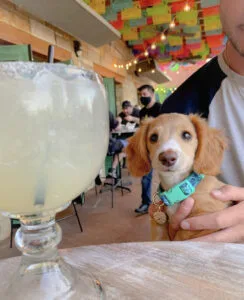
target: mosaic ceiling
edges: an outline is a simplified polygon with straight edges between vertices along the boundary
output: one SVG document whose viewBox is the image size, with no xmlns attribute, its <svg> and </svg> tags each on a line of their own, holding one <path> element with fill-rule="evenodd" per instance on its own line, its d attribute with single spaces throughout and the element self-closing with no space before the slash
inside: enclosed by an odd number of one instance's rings
<svg viewBox="0 0 244 300">
<path fill-rule="evenodd" d="M 161 65 L 177 62 L 182 64 L 209 58 L 219 54 L 223 49 L 226 42 L 226 38 L 222 31 L 219 13 L 219 0 L 176 0 L 140 0 L 136 1 L 130 0 L 85 0 L 85 2 L 101 15 L 115 28 L 122 33 L 122 38 L 131 49 L 134 56 L 133 60 L 126 65 L 127 69 L 131 63 L 150 57 L 157 61 Z"/>
</svg>

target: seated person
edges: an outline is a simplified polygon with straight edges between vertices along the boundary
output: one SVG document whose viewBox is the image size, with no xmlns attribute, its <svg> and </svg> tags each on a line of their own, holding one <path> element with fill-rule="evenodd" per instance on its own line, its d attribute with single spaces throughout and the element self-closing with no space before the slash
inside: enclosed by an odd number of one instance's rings
<svg viewBox="0 0 244 300">
<path fill-rule="evenodd" d="M 112 136 L 110 136 L 109 141 L 108 154 L 110 155 L 114 155 L 112 166 L 108 171 L 108 177 L 117 178 L 116 169 L 120 160 L 125 157 L 125 153 L 123 152 L 123 148 L 128 144 L 126 140 L 112 138 Z M 113 114 L 110 111 L 109 113 L 110 133 L 114 130 L 118 130 L 120 128 L 120 124 L 119 120 L 114 118 Z"/>
<path fill-rule="evenodd" d="M 117 145 L 115 145 L 115 141 L 112 140 L 114 140 L 111 135 L 112 131 L 114 130 L 118 130 L 120 127 L 119 121 L 113 117 L 115 116 L 113 114 L 110 110 L 109 113 L 109 135 L 110 133 L 109 142 L 108 154 L 114 155 L 114 152 L 120 151 L 121 146 Z M 102 183 L 102 182 L 99 175 L 96 176 L 95 181 L 96 185 L 101 185 Z M 109 170 L 110 172 L 112 171 L 110 170 Z"/>
<path fill-rule="evenodd" d="M 120 124 L 118 120 L 116 119 L 111 111 L 109 111 L 109 131 L 110 135 L 109 140 L 108 154 L 110 155 L 114 155 L 114 159 L 113 160 L 112 168 L 109 168 L 108 173 L 108 177 L 117 178 L 116 171 L 116 169 L 120 159 L 121 159 L 126 156 L 124 155 L 126 154 L 122 153 L 123 149 L 127 144 L 128 143 L 124 140 L 117 139 L 113 138 L 111 134 L 113 130 L 117 130 L 120 128 Z M 95 178 L 95 182 L 97 186 L 102 184 L 102 182 L 99 175 Z M 117 155 L 114 154 L 119 154 Z"/>
<path fill-rule="evenodd" d="M 140 111 L 138 108 L 133 107 L 130 101 L 126 100 L 122 103 L 122 112 L 119 114 L 117 120 L 118 118 L 119 123 L 125 125 L 129 122 L 131 123 L 135 123 L 138 126 L 140 122 L 140 117 L 139 119 Z"/>
</svg>

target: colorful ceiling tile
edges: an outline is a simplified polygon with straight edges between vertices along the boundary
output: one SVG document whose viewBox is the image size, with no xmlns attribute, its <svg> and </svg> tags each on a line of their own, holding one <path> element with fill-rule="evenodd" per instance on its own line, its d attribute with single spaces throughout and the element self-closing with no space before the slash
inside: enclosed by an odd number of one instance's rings
<svg viewBox="0 0 244 300">
<path fill-rule="evenodd" d="M 201 7 L 204 8 L 216 6 L 220 4 L 220 0 L 201 0 Z"/>
<path fill-rule="evenodd" d="M 135 1 L 137 2 L 133 2 L 133 7 L 124 9 L 121 12 L 121 16 L 122 20 L 123 20 L 140 19 L 142 16 L 142 12 L 140 7 L 139 2 Z"/>
<path fill-rule="evenodd" d="M 89 6 L 90 5 L 97 13 L 101 14 L 104 14 L 106 11 L 106 4 L 105 0 L 90 0 Z"/>
<path fill-rule="evenodd" d="M 118 12 L 124 9 L 128 8 L 132 8 L 133 6 L 133 1 L 131 0 L 122 0 L 124 1 L 118 0 L 115 0 L 111 1 L 111 7 L 114 12 Z"/>
<path fill-rule="evenodd" d="M 126 43 L 138 60 L 145 59 L 145 50 L 147 50 L 150 56 L 156 60 L 167 61 L 191 60 L 195 58 L 202 58 L 219 54 L 222 50 L 226 42 L 222 29 L 219 14 L 219 0 L 124 0 L 83 0 L 100 14 L 113 26 L 122 33 L 122 38 Z"/>
<path fill-rule="evenodd" d="M 162 4 L 158 5 L 156 5 L 152 7 L 146 9 L 147 16 L 161 16 L 167 14 L 171 13 L 170 12 L 170 9 L 168 5 Z"/>
<path fill-rule="evenodd" d="M 184 25 L 188 25 L 192 26 L 197 25 L 198 21 L 198 11 L 196 10 L 192 10 L 190 11 L 185 11 L 177 12 L 176 14 L 176 18 L 179 23 Z"/>
</svg>

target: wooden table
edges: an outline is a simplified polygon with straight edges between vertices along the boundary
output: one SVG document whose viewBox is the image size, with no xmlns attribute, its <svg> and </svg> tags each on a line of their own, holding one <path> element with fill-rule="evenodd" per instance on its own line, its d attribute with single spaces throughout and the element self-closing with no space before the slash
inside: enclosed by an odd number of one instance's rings
<svg viewBox="0 0 244 300">
<path fill-rule="evenodd" d="M 162 300 L 172 299 L 183 300 L 204 299 L 213 300 L 244 299 L 244 245 L 232 244 L 218 244 L 196 243 L 149 242 L 145 243 L 113 244 L 109 245 L 83 247 L 65 250 L 61 251 L 66 260 L 78 267 L 93 273 L 103 282 L 106 292 L 107 299 L 139 299 Z M 19 263 L 19 257 L 0 261 L 0 290 L 2 290 Z"/>
</svg>

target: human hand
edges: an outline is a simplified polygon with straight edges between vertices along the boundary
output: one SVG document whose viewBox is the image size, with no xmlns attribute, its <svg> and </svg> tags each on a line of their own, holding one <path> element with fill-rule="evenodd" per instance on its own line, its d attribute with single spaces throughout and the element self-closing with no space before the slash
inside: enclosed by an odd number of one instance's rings
<svg viewBox="0 0 244 300">
<path fill-rule="evenodd" d="M 235 201 L 239 203 L 221 211 L 190 218 L 189 219 L 185 219 L 190 213 L 194 204 L 193 200 L 188 199 L 182 202 L 178 210 L 172 219 L 172 224 L 170 224 L 169 233 L 170 237 L 174 238 L 175 234 L 180 227 L 186 230 L 196 230 L 215 229 L 219 231 L 209 235 L 194 239 L 192 241 L 224 242 L 239 242 L 244 240 L 244 188 L 235 187 L 233 186 L 227 185 L 217 190 L 211 192 L 212 197 L 221 201 Z M 188 202 L 192 200 L 192 205 Z"/>
<path fill-rule="evenodd" d="M 170 240 L 173 240 L 177 232 L 180 228 L 180 225 L 183 220 L 190 214 L 192 209 L 194 205 L 194 199 L 192 198 L 187 198 L 187 199 L 180 203 L 180 204 L 176 212 L 172 217 L 171 221 L 168 228 Z"/>
<path fill-rule="evenodd" d="M 212 197 L 221 201 L 235 201 L 238 203 L 235 205 L 227 208 L 221 211 L 187 219 L 181 222 L 181 228 L 188 230 L 194 230 L 215 229 L 219 231 L 209 235 L 194 239 L 194 241 L 219 242 L 239 242 L 244 241 L 244 188 L 227 185 L 219 189 L 211 192 Z"/>
</svg>

